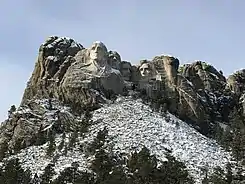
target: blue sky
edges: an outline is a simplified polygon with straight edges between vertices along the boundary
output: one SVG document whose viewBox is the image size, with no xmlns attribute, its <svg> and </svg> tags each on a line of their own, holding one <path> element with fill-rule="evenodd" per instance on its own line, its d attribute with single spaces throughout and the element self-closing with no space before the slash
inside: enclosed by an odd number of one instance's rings
<svg viewBox="0 0 245 184">
<path fill-rule="evenodd" d="M 123 59 L 136 63 L 140 60 L 145 58 L 150 59 L 157 55 L 166 54 L 170 54 L 176 56 L 182 64 L 196 60 L 202 60 L 213 64 L 216 68 L 220 69 L 227 75 L 238 69 L 245 67 L 244 42 L 245 44 L 245 12 L 244 14 L 245 1 L 241 0 L 159 0 L 152 1 L 132 0 L 107 0 L 103 1 L 87 0 L 71 0 L 67 1 L 55 0 L 44 0 L 40 1 L 28 0 L 17 1 L 15 0 L 1 0 L 0 13 L 1 28 L 0 31 L 0 61 L 1 65 L 0 70 L 0 82 L 2 89 L 0 93 L 0 121 L 6 117 L 8 108 L 13 104 L 19 105 L 27 81 L 32 73 L 40 45 L 49 35 L 67 36 L 72 38 L 79 42 L 86 47 L 90 46 L 93 41 L 99 40 L 105 43 L 108 49 L 118 51 Z"/>
</svg>

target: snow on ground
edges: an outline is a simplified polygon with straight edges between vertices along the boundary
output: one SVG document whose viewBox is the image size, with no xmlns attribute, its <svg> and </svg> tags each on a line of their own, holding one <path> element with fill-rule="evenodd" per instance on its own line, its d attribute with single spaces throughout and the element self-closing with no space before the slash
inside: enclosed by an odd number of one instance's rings
<svg viewBox="0 0 245 184">
<path fill-rule="evenodd" d="M 137 149 L 139 149 L 145 146 L 151 151 L 151 153 L 156 155 L 158 159 L 165 161 L 164 153 L 165 153 L 167 149 L 172 151 L 172 155 L 185 163 L 191 175 L 200 183 L 202 168 L 207 168 L 211 169 L 217 166 L 224 167 L 227 162 L 231 159 L 231 155 L 223 150 L 215 141 L 207 138 L 192 128 L 186 123 L 178 119 L 174 116 L 168 113 L 167 118 L 163 118 L 160 113 L 153 112 L 149 106 L 143 104 L 141 100 L 134 100 L 129 97 L 121 97 L 113 104 L 107 105 L 95 111 L 93 115 L 93 120 L 101 120 L 101 123 L 91 126 L 89 133 L 85 139 L 89 140 L 96 136 L 98 131 L 107 127 L 109 136 L 111 136 L 114 147 L 114 152 L 128 152 Z"/>
<path fill-rule="evenodd" d="M 79 165 L 79 169 L 85 171 L 90 171 L 88 168 L 88 162 L 86 161 L 93 159 L 89 157 L 85 158 L 85 155 L 81 153 L 77 147 L 76 146 L 73 150 L 69 150 L 66 155 L 60 153 L 62 152 L 57 149 L 54 153 L 55 157 L 57 156 L 57 161 L 53 161 L 54 157 L 50 157 L 45 153 L 47 153 L 48 143 L 47 143 L 41 146 L 31 146 L 27 148 L 22 150 L 17 155 L 13 155 L 7 159 L 15 158 L 17 158 L 16 157 L 20 159 L 21 166 L 25 169 L 29 168 L 32 173 L 32 174 L 36 173 L 40 176 L 43 172 L 46 166 L 50 163 L 54 163 L 54 169 L 56 173 L 57 174 L 53 177 L 55 178 L 57 177 L 59 173 L 65 169 L 65 168 L 70 167 L 73 162 L 77 162 Z M 60 136 L 55 139 L 55 140 L 57 147 L 61 141 L 61 137 Z"/>
<path fill-rule="evenodd" d="M 128 153 L 135 150 L 139 151 L 145 145 L 151 152 L 151 153 L 156 155 L 158 159 L 165 161 L 166 160 L 165 156 L 166 150 L 171 150 L 173 155 L 176 159 L 185 163 L 190 173 L 196 181 L 196 183 L 200 183 L 203 175 L 201 169 L 206 168 L 211 169 L 217 166 L 224 167 L 226 163 L 232 159 L 230 153 L 226 152 L 213 140 L 209 139 L 201 134 L 184 122 L 169 113 L 164 117 L 159 113 L 151 111 L 153 110 L 147 105 L 143 104 L 140 99 L 136 100 L 130 97 L 120 97 L 112 104 L 106 104 L 99 109 L 93 112 L 93 120 L 97 122 L 96 124 L 92 125 L 84 138 L 79 138 L 80 144 L 92 142 L 99 131 L 107 127 L 111 143 L 107 143 L 113 145 L 113 151 L 116 153 Z M 46 154 L 47 144 L 40 146 L 32 146 L 22 150 L 14 157 L 18 157 L 24 168 L 29 168 L 34 173 L 41 174 L 46 166 L 52 161 Z M 60 155 L 56 161 L 55 170 L 58 174 L 65 168 L 69 166 L 74 162 L 79 162 L 81 170 L 89 171 L 88 166 L 93 157 L 92 155 L 89 157 L 81 152 L 76 146 L 73 151 L 68 151 L 67 155 Z M 65 107 L 61 107 L 58 103 L 52 105 L 57 109 L 68 112 L 69 108 Z M 50 118 L 46 117 L 48 121 L 52 121 L 53 114 L 50 110 Z M 56 137 L 56 146 L 61 141 L 61 137 Z M 46 100 L 38 102 L 44 107 L 47 102 Z M 45 112 L 46 116 L 49 112 Z M 55 153 L 59 153 L 57 149 Z"/>
</svg>

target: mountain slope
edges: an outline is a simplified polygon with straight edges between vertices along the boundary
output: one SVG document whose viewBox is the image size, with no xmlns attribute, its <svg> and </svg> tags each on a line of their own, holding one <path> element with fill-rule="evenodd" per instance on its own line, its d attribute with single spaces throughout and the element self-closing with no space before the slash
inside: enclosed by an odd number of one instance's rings
<svg viewBox="0 0 245 184">
<path fill-rule="evenodd" d="M 86 149 L 91 142 L 95 139 L 99 132 L 106 128 L 108 131 L 107 149 L 111 149 L 116 154 L 123 155 L 127 157 L 129 152 L 139 151 L 144 147 L 148 148 L 152 154 L 162 161 L 167 161 L 165 155 L 170 152 L 179 161 L 184 162 L 191 175 L 195 179 L 196 183 L 200 183 L 204 176 L 202 172 L 206 169 L 211 170 L 219 165 L 224 168 L 227 163 L 232 161 L 231 153 L 224 151 L 217 143 L 217 142 L 206 137 L 201 134 L 189 125 L 168 112 L 154 112 L 149 106 L 145 104 L 139 99 L 135 99 L 131 96 L 126 97 L 118 97 L 116 101 L 105 104 L 100 108 L 92 113 L 92 119 L 95 123 L 90 126 L 84 137 L 78 137 L 76 143 L 72 149 L 65 155 L 57 149 L 53 157 L 47 157 L 47 152 L 48 143 L 41 146 L 32 146 L 22 150 L 18 155 L 9 158 L 17 157 L 24 168 L 30 168 L 33 174 L 36 173 L 41 174 L 49 163 L 55 163 L 55 170 L 58 174 L 65 168 L 71 165 L 71 163 L 76 162 L 79 164 L 79 170 L 91 172 L 89 166 L 94 158 L 94 155 L 86 155 Z M 63 107 L 53 103 L 53 112 L 46 109 L 46 113 L 50 117 L 46 119 L 51 124 L 56 119 L 52 118 L 57 110 L 71 115 L 68 108 Z M 48 107 L 48 100 L 43 100 L 39 102 L 43 107 Z M 62 139 L 60 134 L 55 140 L 57 147 Z M 69 132 L 66 136 L 66 142 L 69 142 Z M 79 117 L 72 117 L 75 119 Z M 46 128 L 48 130 L 51 126 Z M 28 111 L 23 109 L 22 111 Z"/>
</svg>

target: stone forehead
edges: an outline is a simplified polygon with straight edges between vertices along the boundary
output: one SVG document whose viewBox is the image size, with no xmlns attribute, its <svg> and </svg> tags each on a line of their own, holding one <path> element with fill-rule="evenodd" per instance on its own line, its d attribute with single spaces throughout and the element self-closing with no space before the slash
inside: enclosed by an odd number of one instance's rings
<svg viewBox="0 0 245 184">
<path fill-rule="evenodd" d="M 147 60 L 141 60 L 140 63 L 140 65 L 142 65 L 146 63 L 147 63 L 151 62 Z"/>
<path fill-rule="evenodd" d="M 114 51 L 109 51 L 108 53 L 110 58 L 111 57 L 116 57 L 121 60 L 121 58 L 118 52 Z"/>
<path fill-rule="evenodd" d="M 149 62 L 146 62 L 142 64 L 141 65 L 139 68 L 139 70 L 143 69 L 147 69 L 151 70 L 152 68 Z"/>
<path fill-rule="evenodd" d="M 144 63 L 139 67 L 142 68 L 150 68 L 150 63 Z"/>
<path fill-rule="evenodd" d="M 92 49 L 93 46 L 97 46 L 103 48 L 103 50 L 107 51 L 107 49 L 104 43 L 100 41 L 97 41 L 93 42 L 93 43 L 91 47 Z"/>
<path fill-rule="evenodd" d="M 111 51 L 110 49 L 109 54 L 112 55 L 120 55 L 115 51 Z"/>
<path fill-rule="evenodd" d="M 129 67 L 130 69 L 132 67 L 131 63 L 126 61 L 122 61 L 120 64 L 121 68 Z"/>
</svg>

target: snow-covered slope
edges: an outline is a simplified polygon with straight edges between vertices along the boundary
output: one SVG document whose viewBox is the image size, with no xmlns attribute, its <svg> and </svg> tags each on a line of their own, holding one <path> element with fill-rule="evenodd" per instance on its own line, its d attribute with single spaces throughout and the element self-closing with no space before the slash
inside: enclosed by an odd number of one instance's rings
<svg viewBox="0 0 245 184">
<path fill-rule="evenodd" d="M 230 153 L 226 152 L 213 140 L 211 140 L 201 134 L 184 122 L 169 113 L 167 113 L 165 118 L 159 113 L 153 112 L 149 106 L 143 104 L 141 100 L 134 100 L 129 97 L 121 97 L 113 104 L 105 106 L 95 111 L 93 115 L 93 120 L 101 120 L 101 123 L 92 126 L 90 132 L 87 136 L 87 139 L 91 139 L 95 136 L 97 132 L 107 126 L 109 136 L 111 136 L 114 146 L 114 152 L 128 152 L 135 149 L 139 149 L 145 146 L 150 150 L 152 154 L 156 155 L 158 159 L 165 161 L 164 153 L 168 150 L 172 151 L 172 155 L 181 161 L 185 162 L 191 174 L 196 180 L 200 181 L 202 169 L 206 168 L 211 169 L 217 166 L 225 166 L 226 163 L 232 159 Z"/>
<path fill-rule="evenodd" d="M 127 153 L 134 150 L 139 150 L 144 146 L 146 147 L 161 160 L 166 160 L 165 153 L 169 150 L 171 151 L 173 156 L 177 159 L 185 163 L 190 173 L 196 181 L 196 183 L 200 183 L 202 176 L 202 169 L 206 168 L 211 169 L 217 166 L 225 166 L 226 163 L 232 159 L 230 153 L 226 152 L 214 141 L 204 136 L 191 127 L 186 123 L 180 120 L 170 113 L 163 114 L 155 112 L 147 105 L 144 104 L 140 99 L 136 100 L 129 96 L 127 97 L 119 97 L 114 103 L 106 104 L 99 109 L 93 112 L 93 120 L 97 122 L 90 127 L 88 132 L 84 138 L 79 137 L 79 144 L 86 144 L 91 142 L 96 136 L 99 131 L 107 127 L 110 140 L 109 144 L 113 144 L 113 152 L 118 153 Z M 32 146 L 24 149 L 16 156 L 20 158 L 20 161 L 25 168 L 30 167 L 32 172 L 42 172 L 45 167 L 51 160 L 44 154 L 47 146 L 46 144 L 41 146 Z M 66 155 L 61 155 L 56 162 L 55 171 L 60 172 L 64 168 L 68 166 L 73 162 L 77 161 L 80 165 L 81 169 L 87 169 L 89 163 L 93 158 L 92 156 L 88 157 L 75 147 L 74 150 Z M 56 139 L 57 146 L 62 139 L 58 137 Z M 65 111 L 69 108 L 60 107 Z M 41 101 L 40 103 L 45 103 L 45 101 Z M 53 112 L 49 112 L 50 116 Z"/>
</svg>

